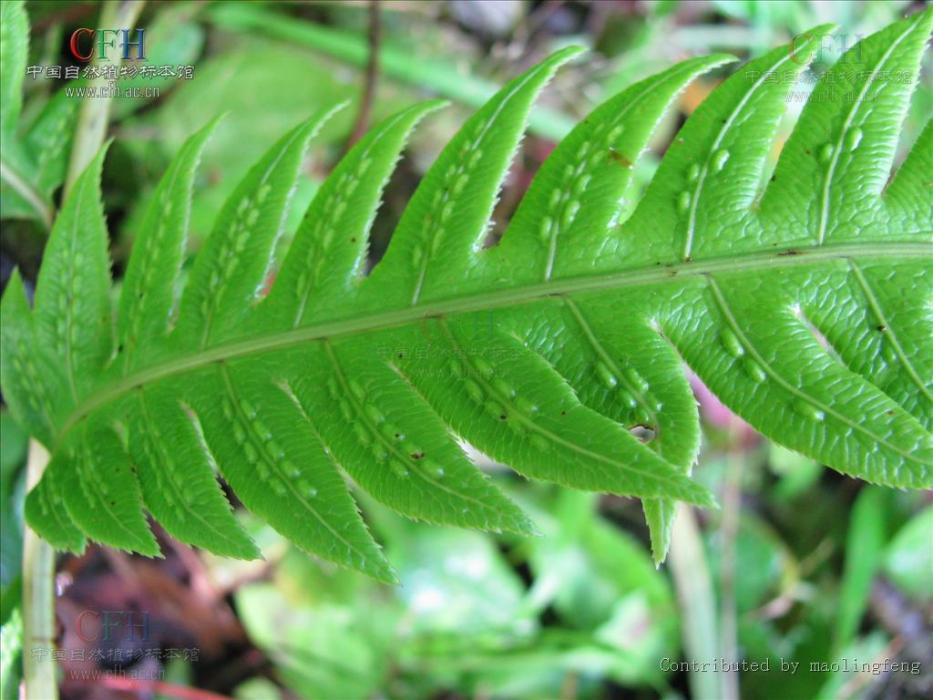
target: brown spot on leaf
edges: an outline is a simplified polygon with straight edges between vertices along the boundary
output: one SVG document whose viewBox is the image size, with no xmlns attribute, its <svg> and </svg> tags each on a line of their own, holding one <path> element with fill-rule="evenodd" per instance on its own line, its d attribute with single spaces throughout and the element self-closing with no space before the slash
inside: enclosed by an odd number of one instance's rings
<svg viewBox="0 0 933 700">
<path fill-rule="evenodd" d="M 609 155 L 612 160 L 619 164 L 623 167 L 630 170 L 633 166 L 633 162 L 626 156 L 620 152 L 613 148 L 609 148 Z"/>
</svg>

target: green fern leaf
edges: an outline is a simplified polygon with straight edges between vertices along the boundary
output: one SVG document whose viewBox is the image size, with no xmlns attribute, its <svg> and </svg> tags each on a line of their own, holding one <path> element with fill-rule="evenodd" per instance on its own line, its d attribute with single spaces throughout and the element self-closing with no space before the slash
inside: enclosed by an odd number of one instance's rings
<svg viewBox="0 0 933 700">
<path fill-rule="evenodd" d="M 112 339 L 104 227 L 99 201 L 101 154 L 80 178 L 53 228 L 32 311 L 16 275 L 2 301 L 3 390 L 15 414 L 55 453 L 47 474 L 26 500 L 29 523 L 57 547 L 80 551 L 84 537 L 148 554 L 157 552 L 142 508 L 180 539 L 229 556 L 253 557 L 256 547 L 237 526 L 213 475 L 219 470 L 244 504 L 305 550 L 389 582 L 394 576 L 360 516 L 346 480 L 405 516 L 432 523 L 527 533 L 534 529 L 523 513 L 468 461 L 457 441 L 465 441 L 532 479 L 643 498 L 657 562 L 666 554 L 676 499 L 710 506 L 711 494 L 688 476 L 700 446 L 697 408 L 681 366 L 685 363 L 731 408 L 770 438 L 850 475 L 897 488 L 933 486 L 933 363 L 929 343 L 933 130 L 928 125 L 903 165 L 890 177 L 897 137 L 933 20 L 929 9 L 871 36 L 849 51 L 820 81 L 772 175 L 768 157 L 790 90 L 831 28 L 823 27 L 742 67 L 712 93 L 681 129 L 640 202 L 625 202 L 633 167 L 665 110 L 691 79 L 730 60 L 722 55 L 689 60 L 630 88 L 598 108 L 569 134 L 541 169 L 498 245 L 486 246 L 489 217 L 538 92 L 576 49 L 561 51 L 506 85 L 448 144 L 413 195 L 382 261 L 366 272 L 367 240 L 383 189 L 413 127 L 439 103 L 418 104 L 384 121 L 354 147 L 320 189 L 279 266 L 273 253 L 305 150 L 327 113 L 298 126 L 270 149 L 232 194 L 186 279 L 180 277 L 193 173 L 211 125 L 188 140 L 160 184 L 131 256 Z"/>
<path fill-rule="evenodd" d="M 28 51 L 29 29 L 28 20 L 22 0 L 13 0 L 0 6 L 0 57 L 0 127 L 4 150 L 15 135 L 22 106 L 22 86 L 26 65 Z"/>
<path fill-rule="evenodd" d="M 191 193 L 200 156 L 218 120 L 214 120 L 187 140 L 170 166 L 155 191 L 134 242 L 134 251 L 122 283 L 118 319 L 118 348 L 126 372 L 146 359 L 138 357 L 155 341 L 159 341 L 168 333 L 177 304 L 175 283 L 183 262 L 188 231 Z"/>
<path fill-rule="evenodd" d="M 0 307 L 0 340 L 2 347 L 0 362 L 4 400 L 25 425 L 29 425 L 31 433 L 47 445 L 53 444 L 54 404 L 48 389 L 49 370 L 44 361 L 44 355 L 35 355 L 36 346 L 33 314 L 19 272 L 15 269 L 5 289 Z"/>
<path fill-rule="evenodd" d="M 100 177 L 107 148 L 105 146 L 76 181 L 55 222 L 45 252 L 36 288 L 34 319 L 36 350 L 57 370 L 49 374 L 50 395 L 62 397 L 54 405 L 59 412 L 76 404 L 96 382 L 112 352 L 112 340 L 109 259 L 107 249 L 107 231 L 101 203 Z"/>
<path fill-rule="evenodd" d="M 65 509 L 64 499 L 60 481 L 63 471 L 73 467 L 64 451 L 61 457 L 54 457 L 47 466 L 42 479 L 29 493 L 24 505 L 24 514 L 26 519 L 39 534 L 57 549 L 79 554 L 84 551 L 86 541 L 84 535 L 74 524 Z"/>
<path fill-rule="evenodd" d="M 142 510 L 142 494 L 127 453 L 114 429 L 89 421 L 70 434 L 56 454 L 68 463 L 58 466 L 57 487 L 69 516 L 88 537 L 131 551 L 152 556 L 159 553 L 159 549 L 150 531 Z"/>
<path fill-rule="evenodd" d="M 74 117 L 77 113 L 78 101 L 68 98 L 62 90 L 46 102 L 39 113 L 26 128 L 21 128 L 22 88 L 28 56 L 29 23 L 22 0 L 11 0 L 0 5 L 0 146 L 0 214 L 5 218 L 37 218 L 46 226 L 51 226 L 52 194 L 63 181 L 70 147 Z"/>
</svg>

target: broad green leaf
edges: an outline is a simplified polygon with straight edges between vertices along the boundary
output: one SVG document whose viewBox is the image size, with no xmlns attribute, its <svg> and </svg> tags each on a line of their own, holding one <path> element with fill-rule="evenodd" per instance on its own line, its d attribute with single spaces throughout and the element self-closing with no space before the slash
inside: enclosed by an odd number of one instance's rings
<svg viewBox="0 0 933 700">
<path fill-rule="evenodd" d="M 929 544 L 933 539 L 933 507 L 927 506 L 904 525 L 892 539 L 884 551 L 882 564 L 885 574 L 902 591 L 922 604 L 933 600 L 933 583 L 929 574 L 933 568 L 933 553 Z"/>
<path fill-rule="evenodd" d="M 408 531 L 404 537 L 395 537 L 387 552 L 399 568 L 400 586 L 396 592 L 403 606 L 403 615 L 410 621 L 408 634 L 437 639 L 447 639 L 468 649 L 471 639 L 475 645 L 492 634 L 520 635 L 536 624 L 523 608 L 524 589 L 522 581 L 496 546 L 495 541 L 476 533 L 439 528 L 429 531 Z"/>
<path fill-rule="evenodd" d="M 778 500 L 790 500 L 798 497 L 816 483 L 822 474 L 822 467 L 811 459 L 775 444 L 771 443 L 769 447 L 769 461 L 772 471 L 778 476 L 779 480 L 774 489 L 774 493 Z"/>
<path fill-rule="evenodd" d="M 53 449 L 52 469 L 27 502 L 27 517 L 53 541 L 75 548 L 70 521 L 93 539 L 151 554 L 154 547 L 141 513 L 142 501 L 175 535 L 210 549 L 247 556 L 251 547 L 233 523 L 210 473 L 215 465 L 244 504 L 308 552 L 389 581 L 393 574 L 357 512 L 347 481 L 403 515 L 426 522 L 524 533 L 533 529 L 525 516 L 467 461 L 458 443 L 468 443 L 528 477 L 575 488 L 644 498 L 657 562 L 665 555 L 675 499 L 710 506 L 712 495 L 689 477 L 698 442 L 697 411 L 682 372 L 684 362 L 733 410 L 776 442 L 846 474 L 893 487 L 933 487 L 930 252 L 929 130 L 891 180 L 893 147 L 933 17 L 928 9 L 867 38 L 823 78 L 769 179 L 775 135 L 791 86 L 829 30 L 825 27 L 751 62 L 722 83 L 684 125 L 637 206 L 629 173 L 665 108 L 691 78 L 725 62 L 723 56 L 690 60 L 627 90 L 585 119 L 542 167 L 501 243 L 487 247 L 488 218 L 538 91 L 574 50 L 561 51 L 506 85 L 446 147 L 415 192 L 382 259 L 368 275 L 363 260 L 381 191 L 410 130 L 436 103 L 417 106 L 391 117 L 352 150 L 320 189 L 277 275 L 275 246 L 307 144 L 325 116 L 303 123 L 275 144 L 235 189 L 185 279 L 176 324 L 171 322 L 188 186 L 199 135 L 185 149 L 164 184 L 169 253 L 137 245 L 116 326 L 123 341 L 136 322 L 154 330 L 125 347 L 111 341 L 104 229 L 97 186 L 101 155 L 63 206 L 46 252 L 32 317 L 20 283 L 3 296 L 4 393 L 16 415 Z M 816 100 L 833 80 L 848 80 L 854 100 Z M 606 635 L 626 629 L 638 604 L 616 610 Z M 39 522 L 59 497 L 68 511 L 48 524 Z M 210 521 L 195 541 L 191 508 Z M 34 360 L 35 373 L 9 372 L 16 361 Z M 912 79 L 901 85 L 881 79 L 894 69 Z"/>
<path fill-rule="evenodd" d="M 742 511 L 733 544 L 734 550 L 734 569 L 737 573 L 733 585 L 733 595 L 737 613 L 741 616 L 751 614 L 781 594 L 788 591 L 788 579 L 792 579 L 794 566 L 787 546 L 771 528 L 751 513 Z M 715 533 L 708 533 L 707 552 L 716 591 L 722 591 L 722 559 L 724 543 L 722 537 L 717 537 Z"/>
<path fill-rule="evenodd" d="M 868 603 L 873 578 L 880 562 L 885 538 L 885 491 L 869 486 L 861 491 L 853 507 L 847 537 L 844 568 L 834 635 L 834 654 L 838 654 L 853 641 Z"/>
<path fill-rule="evenodd" d="M 281 700 L 281 690 L 278 684 L 267 678 L 259 676 L 253 676 L 236 687 L 232 696 L 238 700 Z"/>
<path fill-rule="evenodd" d="M 277 675 L 299 697 L 340 698 L 344 700 L 365 700 L 377 692 L 388 671 L 390 649 L 386 648 L 386 642 L 377 638 L 379 624 L 384 613 L 377 608 L 367 607 L 365 613 L 351 607 L 325 601 L 313 606 L 297 606 L 291 601 L 284 600 L 281 591 L 266 582 L 244 586 L 236 594 L 237 608 L 251 639 L 275 662 Z"/>
<path fill-rule="evenodd" d="M 620 683 L 656 682 L 662 674 L 657 659 L 674 654 L 677 648 L 678 620 L 672 592 L 664 575 L 655 569 L 641 544 L 597 515 L 597 500 L 592 495 L 565 491 L 559 495 L 549 513 L 534 513 L 546 536 L 532 541 L 529 563 L 535 575 L 533 593 L 539 607 L 552 606 L 569 627 L 592 633 L 602 646 L 612 650 L 606 671 Z M 585 668 L 580 659 L 576 665 Z"/>
<path fill-rule="evenodd" d="M 22 666 L 21 659 L 23 643 L 23 624 L 19 608 L 18 607 L 0 629 L 0 700 L 17 700 L 22 672 Z"/>
</svg>

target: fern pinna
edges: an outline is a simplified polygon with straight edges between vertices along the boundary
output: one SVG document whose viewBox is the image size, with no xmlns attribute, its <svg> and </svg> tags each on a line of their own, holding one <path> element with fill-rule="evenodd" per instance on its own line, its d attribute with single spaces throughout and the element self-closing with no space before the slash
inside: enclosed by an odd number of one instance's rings
<svg viewBox="0 0 933 700">
<path fill-rule="evenodd" d="M 731 60 L 721 55 L 688 60 L 625 90 L 598 108 L 565 139 L 543 165 L 498 245 L 484 247 L 489 217 L 536 94 L 577 49 L 562 50 L 510 83 L 466 123 L 428 171 L 405 211 L 382 261 L 366 274 L 367 236 L 385 184 L 412 128 L 440 103 L 417 104 L 380 124 L 343 159 L 320 189 L 283 259 L 273 256 L 306 147 L 330 112 L 324 111 L 284 136 L 241 181 L 189 270 L 181 271 L 195 164 L 214 124 L 191 136 L 163 178 L 137 236 L 113 318 L 105 223 L 100 202 L 101 152 L 79 179 L 54 223 L 31 309 L 19 277 L 13 276 L 2 301 L 3 393 L 16 415 L 54 454 L 47 471 L 25 504 L 29 524 L 58 548 L 80 552 L 86 538 L 149 555 L 158 553 L 144 510 L 179 539 L 234 558 L 257 556 L 257 547 L 238 525 L 215 478 L 218 470 L 245 505 L 307 551 L 389 581 L 394 576 L 356 509 L 345 478 L 401 514 L 426 522 L 525 533 L 534 529 L 522 512 L 470 463 L 457 443 L 462 439 L 533 479 L 643 498 L 657 559 L 666 553 L 675 499 L 710 506 L 711 494 L 687 475 L 700 447 L 697 407 L 682 368 L 685 362 L 727 405 L 770 438 L 852 476 L 897 487 L 933 486 L 930 279 L 933 135 L 930 125 L 890 179 L 900 123 L 909 102 L 933 16 L 929 9 L 863 40 L 822 77 L 771 174 L 768 156 L 792 86 L 832 28 L 822 27 L 744 66 L 716 89 L 684 125 L 637 207 L 623 200 L 635 162 L 663 113 L 690 80 Z"/>
</svg>

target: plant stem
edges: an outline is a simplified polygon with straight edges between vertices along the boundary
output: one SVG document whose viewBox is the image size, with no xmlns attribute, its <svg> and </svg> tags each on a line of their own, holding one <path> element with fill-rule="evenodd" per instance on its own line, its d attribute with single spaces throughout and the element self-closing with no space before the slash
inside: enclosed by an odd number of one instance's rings
<svg viewBox="0 0 933 700">
<path fill-rule="evenodd" d="M 731 445 L 724 482 L 722 486 L 720 534 L 721 545 L 720 566 L 720 650 L 727 667 L 723 674 L 722 693 L 723 700 L 739 700 L 739 672 L 732 667 L 738 661 L 737 640 L 737 610 L 735 581 L 736 573 L 736 542 L 740 523 L 741 501 L 741 481 L 743 464 L 740 421 L 733 415 L 730 421 L 730 433 Z"/>
<path fill-rule="evenodd" d="M 722 680 L 717 663 L 718 640 L 716 614 L 716 604 L 710 572 L 698 526 L 693 508 L 679 501 L 673 525 L 669 558 L 681 615 L 684 657 L 699 667 L 688 672 L 688 682 L 693 700 L 722 700 L 724 696 Z"/>
<path fill-rule="evenodd" d="M 79 113 L 64 191 L 64 198 L 69 192 L 72 184 L 94 157 L 104 141 L 107 129 L 111 104 L 111 98 L 84 99 Z M 103 2 L 98 26 L 127 28 L 133 27 L 144 5 L 144 0 L 126 0 L 122 2 Z M 121 63 L 120 52 L 111 53 L 113 57 L 103 61 L 95 57 L 95 64 L 99 65 L 103 63 L 112 64 L 119 70 Z M 109 80 L 102 77 L 92 81 L 89 86 L 104 87 Z"/>
<path fill-rule="evenodd" d="M 44 700 L 56 700 L 58 696 L 54 664 L 51 658 L 55 625 L 53 580 L 54 574 L 54 552 L 51 546 L 25 524 L 23 542 L 23 596 L 22 600 L 24 628 L 23 637 L 23 679 L 26 698 L 40 698 Z M 27 465 L 27 488 L 32 489 L 38 482 L 48 462 L 49 454 L 37 440 L 31 440 Z M 43 649 L 48 650 L 48 654 L 40 654 Z"/>
<path fill-rule="evenodd" d="M 39 218 L 46 231 L 50 229 L 53 218 L 53 211 L 51 206 L 45 202 L 42 196 L 28 180 L 20 175 L 12 166 L 0 159 L 0 179 L 18 193 L 22 199 L 30 205 Z"/>
<path fill-rule="evenodd" d="M 283 15 L 256 4 L 244 2 L 228 2 L 211 5 L 206 14 L 208 21 L 224 29 L 250 34 L 260 33 L 308 47 L 355 66 L 365 67 L 368 61 L 369 51 L 367 40 L 351 33 Z M 379 52 L 380 73 L 388 78 L 429 90 L 471 107 L 479 108 L 501 87 L 494 82 L 461 72 L 455 65 L 441 60 L 420 60 L 408 50 L 382 43 Z M 575 126 L 576 120 L 566 114 L 538 106 L 529 117 L 529 131 L 550 140 L 559 141 Z"/>
<path fill-rule="evenodd" d="M 162 681 L 133 678 L 109 674 L 103 674 L 97 682 L 100 686 L 120 691 L 130 692 L 140 697 L 143 693 L 156 693 L 163 697 L 177 698 L 181 700 L 230 700 L 229 697 L 212 692 Z"/>
<path fill-rule="evenodd" d="M 636 268 L 590 277 L 570 277 L 548 282 L 481 291 L 419 304 L 300 327 L 245 340 L 219 344 L 198 353 L 155 364 L 106 385 L 85 399 L 63 423 L 62 435 L 90 413 L 136 387 L 166 377 L 190 371 L 217 361 L 249 356 L 259 353 L 293 346 L 320 338 L 352 335 L 393 328 L 436 317 L 508 307 L 547 297 L 636 287 L 667 280 L 676 275 L 680 279 L 696 276 L 710 277 L 717 272 L 733 272 L 796 267 L 851 257 L 874 259 L 903 258 L 913 260 L 927 259 L 930 245 L 925 242 L 892 242 L 882 245 L 848 244 L 794 249 L 794 256 L 778 251 L 667 265 Z M 871 439 L 891 447 L 888 443 L 859 424 L 840 416 L 856 432 L 861 432 Z M 907 460 L 919 460 L 902 451 Z"/>
<path fill-rule="evenodd" d="M 24 694 L 28 699 L 57 700 L 56 665 L 50 657 L 53 644 L 55 615 L 54 596 L 54 549 L 26 525 L 24 529 L 23 584 L 22 606 L 24 625 L 23 664 Z M 110 109 L 110 98 L 84 100 L 79 115 L 62 199 L 67 197 L 74 182 L 100 148 L 106 134 Z M 98 27 L 133 27 L 144 5 L 144 0 L 127 0 L 123 2 L 103 2 Z M 36 441 L 31 439 L 27 471 L 27 486 L 30 490 L 39 482 L 49 459 L 49 453 Z M 110 61 L 119 69 L 121 59 L 118 51 Z M 49 649 L 50 655 L 34 654 L 32 650 Z M 102 85 L 106 80 L 102 78 L 94 82 Z M 95 59 L 96 64 L 102 63 L 101 59 Z"/>
<path fill-rule="evenodd" d="M 380 16 L 380 10 L 378 0 L 370 0 L 369 11 L 368 46 L 368 56 L 365 74 L 363 91 L 355 122 L 345 147 L 345 151 L 349 151 L 352 146 L 364 136 L 367 130 L 377 85 L 378 77 L 381 27 Z"/>
</svg>

